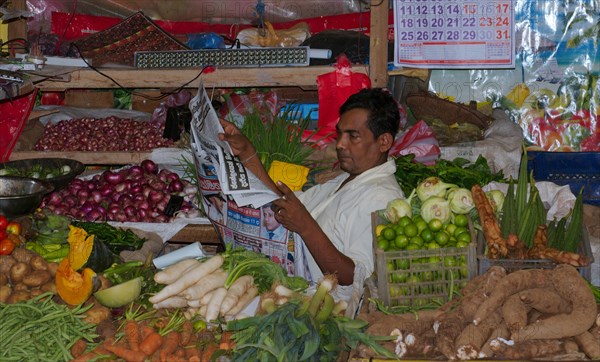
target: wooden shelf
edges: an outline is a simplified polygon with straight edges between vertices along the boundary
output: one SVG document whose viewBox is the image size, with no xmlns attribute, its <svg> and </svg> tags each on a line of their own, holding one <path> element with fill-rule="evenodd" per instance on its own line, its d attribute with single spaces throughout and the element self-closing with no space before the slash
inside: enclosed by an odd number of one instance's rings
<svg viewBox="0 0 600 362">
<path fill-rule="evenodd" d="M 285 67 L 265 68 L 219 68 L 210 73 L 204 73 L 198 77 L 200 69 L 148 69 L 126 68 L 103 68 L 99 69 L 105 76 L 89 68 L 72 68 L 49 66 L 31 76 L 32 80 L 38 88 L 44 91 L 62 91 L 66 89 L 91 89 L 114 88 L 140 89 L 144 88 L 161 89 L 175 89 L 184 85 L 188 88 L 196 89 L 202 79 L 206 88 L 271 87 L 299 87 L 303 89 L 317 89 L 317 76 L 334 71 L 334 66 Z M 352 67 L 353 72 L 368 74 L 368 65 Z"/>
<path fill-rule="evenodd" d="M 69 151 L 60 152 L 58 151 L 50 151 L 46 152 L 40 151 L 15 151 L 11 153 L 10 160 L 11 161 L 34 158 L 64 158 L 76 160 L 86 165 L 119 165 L 139 163 L 150 156 L 150 152 L 91 152 Z"/>
</svg>

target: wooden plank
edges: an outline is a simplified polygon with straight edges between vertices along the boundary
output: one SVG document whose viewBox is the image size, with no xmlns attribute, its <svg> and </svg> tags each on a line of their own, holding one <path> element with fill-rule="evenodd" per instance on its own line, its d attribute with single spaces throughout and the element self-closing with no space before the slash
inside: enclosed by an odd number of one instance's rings
<svg viewBox="0 0 600 362">
<path fill-rule="evenodd" d="M 38 88 L 44 91 L 59 91 L 71 88 L 89 88 L 93 89 L 106 88 L 148 88 L 161 89 L 166 88 L 175 89 L 183 86 L 187 88 L 197 88 L 201 79 L 206 88 L 271 87 L 291 87 L 295 86 L 305 89 L 317 89 L 317 76 L 334 71 L 333 66 L 312 66 L 308 67 L 245 68 L 220 68 L 210 73 L 205 73 L 199 76 L 201 69 L 146 69 L 124 68 L 100 68 L 103 75 L 91 69 L 76 68 L 70 69 L 70 82 L 58 81 L 54 79 L 36 79 Z M 40 74 L 46 73 L 55 74 L 60 73 L 52 66 L 46 66 Z M 353 66 L 353 72 L 368 73 L 368 66 Z"/>
<path fill-rule="evenodd" d="M 197 224 L 190 224 L 187 225 L 175 235 L 171 238 L 170 242 L 188 242 L 190 243 L 198 241 L 203 245 L 214 245 L 218 246 L 222 244 L 212 224 L 201 225 Z"/>
<path fill-rule="evenodd" d="M 8 22 L 8 35 L 9 39 L 27 39 L 27 19 L 22 17 L 21 18 L 15 19 Z M 12 0 L 7 2 L 7 8 L 10 10 L 28 10 L 26 0 Z M 15 49 L 15 53 L 25 53 L 25 50 L 21 49 Z M 2 4 L 4 5 L 4 1 Z"/>
<path fill-rule="evenodd" d="M 387 54 L 388 41 L 387 37 L 388 27 L 389 0 L 372 0 L 370 10 L 370 21 L 371 25 L 370 32 L 370 55 L 369 59 L 370 67 L 370 78 L 373 87 L 388 87 L 388 81 L 387 63 L 388 53 Z"/>
<path fill-rule="evenodd" d="M 150 156 L 150 152 L 91 152 L 69 151 L 60 152 L 58 151 L 13 151 L 10 156 L 9 161 L 34 158 L 65 158 L 77 160 L 87 165 L 121 165 L 135 163 L 139 163 Z"/>
</svg>

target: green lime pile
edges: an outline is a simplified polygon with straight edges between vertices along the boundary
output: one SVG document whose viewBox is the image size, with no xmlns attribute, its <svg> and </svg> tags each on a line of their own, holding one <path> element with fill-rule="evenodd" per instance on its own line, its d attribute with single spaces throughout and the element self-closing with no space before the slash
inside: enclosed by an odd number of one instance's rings
<svg viewBox="0 0 600 362">
<path fill-rule="evenodd" d="M 399 219 L 397 223 L 383 224 L 376 225 L 377 246 L 384 251 L 415 250 L 434 249 L 441 248 L 454 247 L 459 248 L 468 246 L 472 242 L 472 237 L 469 228 L 467 215 L 460 214 L 456 214 L 451 222 L 443 224 L 441 220 L 435 218 L 427 222 L 418 214 L 412 217 L 404 216 Z"/>
</svg>

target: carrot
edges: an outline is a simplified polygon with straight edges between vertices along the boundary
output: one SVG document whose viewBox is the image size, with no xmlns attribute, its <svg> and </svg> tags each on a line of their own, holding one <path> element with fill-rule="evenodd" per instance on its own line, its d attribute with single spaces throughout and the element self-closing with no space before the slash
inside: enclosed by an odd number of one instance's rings
<svg viewBox="0 0 600 362">
<path fill-rule="evenodd" d="M 193 346 L 189 346 L 184 349 L 185 350 L 185 354 L 188 359 L 188 361 L 192 362 L 193 361 L 199 362 L 201 357 L 201 354 L 199 349 L 194 345 Z"/>
<path fill-rule="evenodd" d="M 140 349 L 146 356 L 150 356 L 154 354 L 161 346 L 163 342 L 163 338 L 160 334 L 153 330 L 140 344 Z"/>
<path fill-rule="evenodd" d="M 192 321 L 186 320 L 182 325 L 182 327 L 180 343 L 181 346 L 186 346 L 190 343 L 193 332 L 193 326 L 191 322 Z"/>
<path fill-rule="evenodd" d="M 234 343 L 232 339 L 231 341 L 232 332 L 228 331 L 223 331 L 221 335 L 221 341 L 220 339 L 219 349 L 225 350 L 229 350 L 234 348 Z"/>
<path fill-rule="evenodd" d="M 118 357 L 123 359 L 128 362 L 143 362 L 147 356 L 141 351 L 134 351 L 123 346 L 119 345 L 114 345 L 109 343 L 104 347 Z"/>
<path fill-rule="evenodd" d="M 76 358 L 82 355 L 87 347 L 87 343 L 83 338 L 79 338 L 71 347 L 70 352 L 73 358 Z"/>
<path fill-rule="evenodd" d="M 124 328 L 125 332 L 126 339 L 130 349 L 134 351 L 139 351 L 140 337 L 140 330 L 137 322 L 133 320 L 127 320 Z"/>
<path fill-rule="evenodd" d="M 218 347 L 216 344 L 211 343 L 207 345 L 206 345 L 202 351 L 202 353 L 200 359 L 201 362 L 207 362 L 211 361 L 211 358 L 213 354 L 217 351 Z"/>
<path fill-rule="evenodd" d="M 165 336 L 163 344 L 160 351 L 160 360 L 163 362 L 167 362 L 167 357 L 174 353 L 177 349 L 179 345 L 181 338 L 180 334 L 176 331 L 171 331 Z"/>
<path fill-rule="evenodd" d="M 106 356 L 110 354 L 111 354 L 103 345 L 99 345 L 91 351 L 85 353 L 70 361 L 71 362 L 87 362 L 91 360 L 96 360 L 100 356 Z"/>
</svg>

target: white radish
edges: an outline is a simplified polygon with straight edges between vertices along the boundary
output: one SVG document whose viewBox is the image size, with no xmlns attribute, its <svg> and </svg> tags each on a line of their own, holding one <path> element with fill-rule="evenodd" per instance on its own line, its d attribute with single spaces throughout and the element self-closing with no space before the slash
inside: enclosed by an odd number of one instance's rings
<svg viewBox="0 0 600 362">
<path fill-rule="evenodd" d="M 172 296 L 166 299 L 165 299 L 158 303 L 154 303 L 153 306 L 154 309 L 182 308 L 188 305 L 186 299 L 180 296 Z"/>
<path fill-rule="evenodd" d="M 200 264 L 200 262 L 193 258 L 182 260 L 158 272 L 154 276 L 154 282 L 161 284 L 170 284 L 177 280 L 181 275 L 185 274 L 185 271 L 191 267 Z"/>
<path fill-rule="evenodd" d="M 217 319 L 219 315 L 220 307 L 227 293 L 227 289 L 220 287 L 214 292 L 212 297 L 207 305 L 206 313 L 205 317 L 206 321 L 212 321 Z"/>
<path fill-rule="evenodd" d="M 202 305 L 204 306 L 201 306 L 198 310 L 197 314 L 203 317 L 207 316 L 206 315 L 207 309 L 207 305 Z"/>
<path fill-rule="evenodd" d="M 228 288 L 227 293 L 221 305 L 220 312 L 221 315 L 225 315 L 238 301 L 239 299 L 253 283 L 254 279 L 251 275 L 243 275 L 234 281 L 232 285 Z"/>
<path fill-rule="evenodd" d="M 203 278 L 221 267 L 222 266 L 224 259 L 220 254 L 212 257 L 196 266 L 194 266 L 187 270 L 185 274 L 171 284 L 169 284 L 153 296 L 149 298 L 149 301 L 154 304 L 162 301 L 171 296 L 177 295 Z"/>
<path fill-rule="evenodd" d="M 227 278 L 228 273 L 222 270 L 218 270 L 206 276 L 200 280 L 183 291 L 181 295 L 188 300 L 201 299 L 205 294 L 223 286 L 224 283 Z"/>
<path fill-rule="evenodd" d="M 207 293 L 200 299 L 200 303 L 203 305 L 205 305 L 209 303 L 211 297 L 214 292 L 214 290 Z"/>
<path fill-rule="evenodd" d="M 255 285 L 251 285 L 248 289 L 239 299 L 235 306 L 230 309 L 225 315 L 234 316 L 240 313 L 258 294 L 258 289 Z"/>
<path fill-rule="evenodd" d="M 186 298 L 187 303 L 187 307 L 188 306 L 192 308 L 199 308 L 206 304 L 202 304 L 200 300 L 196 299 L 188 300 Z"/>
</svg>

